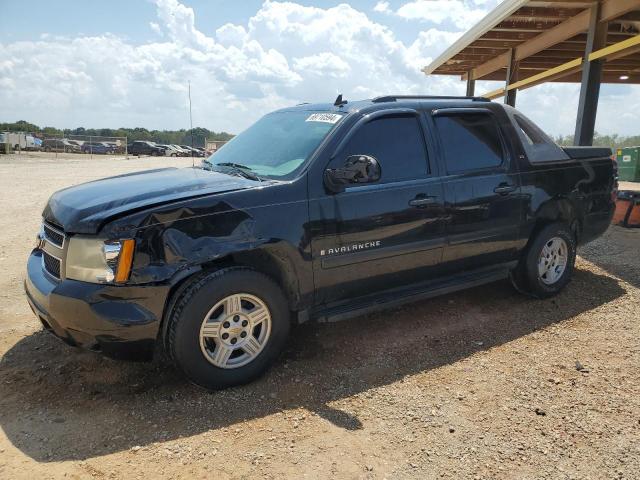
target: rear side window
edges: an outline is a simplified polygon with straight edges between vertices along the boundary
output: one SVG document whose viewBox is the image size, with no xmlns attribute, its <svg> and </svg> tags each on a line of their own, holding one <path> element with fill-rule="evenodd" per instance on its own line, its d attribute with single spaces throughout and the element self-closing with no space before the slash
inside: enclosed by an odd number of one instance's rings
<svg viewBox="0 0 640 480">
<path fill-rule="evenodd" d="M 448 173 L 455 174 L 498 167 L 503 164 L 505 155 L 497 124 L 493 116 L 489 113 L 444 113 L 434 117 Z"/>
<path fill-rule="evenodd" d="M 515 127 L 519 135 L 528 158 L 530 162 L 535 163 L 550 161 L 566 160 L 568 157 L 564 151 L 554 142 L 538 127 L 531 121 L 519 113 L 516 113 L 511 116 L 515 122 Z"/>
<path fill-rule="evenodd" d="M 370 155 L 377 159 L 381 167 L 381 182 L 393 182 L 421 178 L 429 173 L 426 149 L 421 126 L 416 116 L 392 116 L 375 119 L 359 127 L 350 140 L 339 158 L 343 161 L 350 155 Z"/>
</svg>

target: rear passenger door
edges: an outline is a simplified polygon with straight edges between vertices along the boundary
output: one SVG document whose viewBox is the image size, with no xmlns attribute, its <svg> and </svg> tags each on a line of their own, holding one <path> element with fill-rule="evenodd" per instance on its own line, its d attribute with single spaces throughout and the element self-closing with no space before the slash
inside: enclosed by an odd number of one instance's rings
<svg viewBox="0 0 640 480">
<path fill-rule="evenodd" d="M 317 303 L 322 304 L 344 301 L 428 279 L 440 263 L 445 237 L 442 206 L 443 196 L 442 185 L 431 162 L 423 128 L 424 120 L 415 110 L 403 109 L 407 112 L 380 111 L 363 117 L 347 134 L 337 154 L 321 168 L 339 169 L 349 157 L 364 155 L 374 158 L 380 166 L 381 174 L 379 179 L 370 183 L 347 185 L 342 193 L 330 193 L 323 187 L 322 172 L 316 171 L 310 178 L 310 218 L 313 225 L 312 249 Z"/>
<path fill-rule="evenodd" d="M 434 111 L 432 117 L 439 141 L 441 166 L 445 173 L 443 180 L 448 242 L 443 253 L 443 268 L 450 273 L 516 260 L 519 243 L 518 236 L 524 210 L 523 200 L 520 194 L 520 182 L 515 159 L 510 158 L 508 144 L 499 125 L 500 119 L 497 112 L 482 108 L 449 108 Z"/>
</svg>

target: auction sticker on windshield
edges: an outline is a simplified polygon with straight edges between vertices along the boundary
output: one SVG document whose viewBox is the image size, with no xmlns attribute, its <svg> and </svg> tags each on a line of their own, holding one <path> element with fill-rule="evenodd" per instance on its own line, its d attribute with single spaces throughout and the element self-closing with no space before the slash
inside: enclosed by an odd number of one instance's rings
<svg viewBox="0 0 640 480">
<path fill-rule="evenodd" d="M 338 114 L 328 113 L 316 113 L 309 116 L 306 120 L 308 122 L 314 121 L 315 122 L 321 122 L 335 124 L 341 119 L 342 115 Z"/>
</svg>

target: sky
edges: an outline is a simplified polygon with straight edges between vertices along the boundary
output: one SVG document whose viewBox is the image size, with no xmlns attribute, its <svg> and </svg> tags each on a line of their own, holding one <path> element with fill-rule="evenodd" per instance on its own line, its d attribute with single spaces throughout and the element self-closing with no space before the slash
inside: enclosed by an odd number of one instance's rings
<svg viewBox="0 0 640 480">
<path fill-rule="evenodd" d="M 112 0 L 108 2 L 29 0 L 27 9 L 23 0 L 0 0 L 0 15 L 3 19 L 0 31 L 0 121 L 26 120 L 41 126 L 113 128 L 122 127 L 144 127 L 150 129 L 189 129 L 188 84 L 190 80 L 194 125 L 237 134 L 269 111 L 303 102 L 330 102 L 341 92 L 348 101 L 386 94 L 463 95 L 466 85 L 456 76 L 425 76 L 420 70 L 497 5 L 500 0 L 407 0 L 369 1 L 300 0 L 288 2 L 265 0 Z M 518 92 L 517 107 L 552 135 L 573 134 L 580 85 L 552 83 Z M 640 86 L 602 85 L 596 129 L 603 134 L 640 135 Z M 498 82 L 477 82 L 477 95 L 497 88 Z"/>
</svg>

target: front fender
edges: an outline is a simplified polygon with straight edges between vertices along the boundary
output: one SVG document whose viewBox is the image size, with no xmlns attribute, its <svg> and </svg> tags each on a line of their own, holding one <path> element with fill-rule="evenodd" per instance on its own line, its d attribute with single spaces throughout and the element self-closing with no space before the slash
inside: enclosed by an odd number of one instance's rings
<svg viewBox="0 0 640 480">
<path fill-rule="evenodd" d="M 136 248 L 130 281 L 137 284 L 163 282 L 174 283 L 175 278 L 183 278 L 183 272 L 193 272 L 221 265 L 246 265 L 269 275 L 279 282 L 290 301 L 293 310 L 313 301 L 313 282 L 309 236 L 306 230 L 308 222 L 308 212 L 306 198 L 299 200 L 279 203 L 267 202 L 258 206 L 243 206 L 236 202 L 207 203 L 206 208 L 199 209 L 195 202 L 170 212 L 151 212 L 144 221 L 148 225 L 135 230 Z"/>
</svg>

